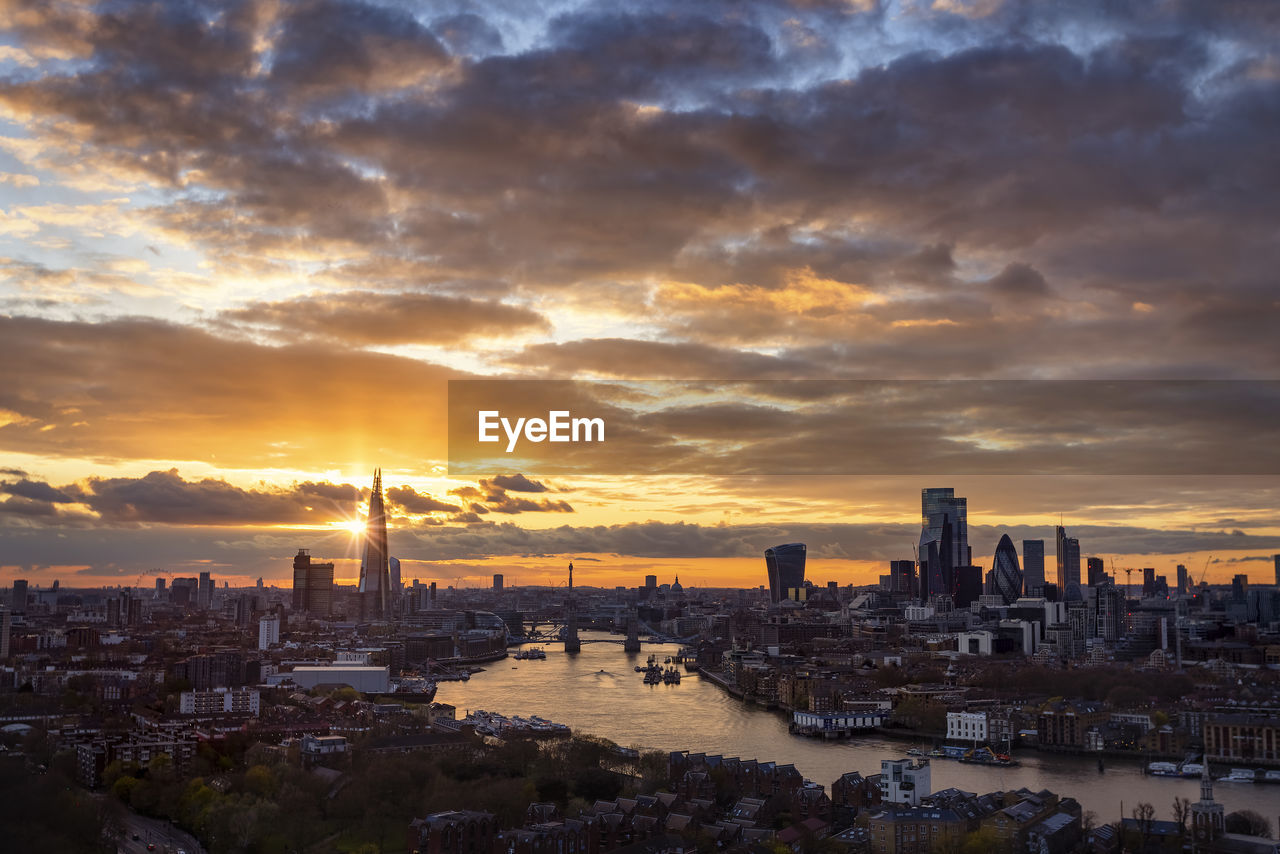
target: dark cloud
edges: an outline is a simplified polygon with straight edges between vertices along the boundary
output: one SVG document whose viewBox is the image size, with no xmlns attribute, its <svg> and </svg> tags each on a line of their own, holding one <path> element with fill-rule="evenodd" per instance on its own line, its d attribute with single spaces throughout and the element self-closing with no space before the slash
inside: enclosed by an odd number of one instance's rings
<svg viewBox="0 0 1280 854">
<path fill-rule="evenodd" d="M 254 302 L 235 310 L 224 313 L 223 317 L 233 322 L 266 326 L 291 339 L 311 335 L 339 340 L 358 345 L 414 343 L 431 344 L 454 344 L 481 335 L 509 335 L 522 332 L 547 331 L 547 320 L 532 310 L 491 301 L 424 293 L 384 294 L 349 290 L 338 294 L 316 295 L 275 302 Z"/>
<path fill-rule="evenodd" d="M 1275 18 L 1260 5 L 1179 3 L 1144 13 L 1089 3 L 1067 12 L 999 2 L 972 18 L 941 8 L 915 10 L 918 39 L 880 45 L 856 29 L 885 25 L 879 4 L 656 4 L 636 14 L 593 6 L 520 27 L 500 8 L 460 7 L 430 24 L 449 43 L 484 42 L 471 62 L 452 61 L 431 32 L 401 10 L 360 3 L 299 2 L 269 17 L 265 5 L 243 3 L 220 15 L 197 4 L 112 6 L 77 23 L 48 11 L 23 17 L 26 38 L 73 32 L 93 58 L 77 70 L 6 82 L 0 96 L 47 133 L 54 150 L 65 118 L 85 129 L 96 164 L 153 176 L 177 192 L 150 214 L 162 227 L 202 245 L 218 263 L 239 268 L 274 263 L 303 246 L 403 265 L 397 284 L 467 278 L 545 291 L 588 311 L 640 282 L 677 278 L 705 286 L 748 285 L 787 290 L 796 270 L 867 289 L 874 311 L 807 299 L 720 313 L 695 311 L 696 302 L 634 301 L 629 313 L 666 329 L 666 337 L 739 347 L 774 336 L 784 346 L 838 342 L 883 375 L 912 375 L 918 358 L 970 376 L 993 371 L 989 351 L 1013 349 L 1013 365 L 1058 366 L 1068 353 L 1077 372 L 1183 370 L 1188 359 L 1222 373 L 1276 370 L 1273 360 L 1246 359 L 1231 325 L 1197 311 L 1210 283 L 1233 319 L 1275 316 L 1253 283 L 1275 265 L 1275 204 L 1260 188 L 1274 185 L 1275 81 L 1253 56 Z M 913 332 L 921 307 L 912 288 L 950 289 L 961 275 L 993 287 L 945 295 L 934 311 L 953 311 L 955 342 Z M 284 300 L 244 309 L 273 323 L 292 309 L 331 336 L 356 307 L 298 306 Z M 498 327 L 543 331 L 539 318 L 523 309 L 478 302 Z M 1012 293 L 1038 293 L 1044 279 L 1069 306 L 990 306 Z M 839 61 L 791 53 L 795 43 L 839 43 L 850 44 Z M 1136 302 L 1163 308 L 1156 290 L 1184 295 L 1165 315 L 1120 317 Z M 1146 346 L 1179 325 L 1196 330 L 1190 349 Z M 1232 40 L 1242 57 L 1228 74 L 1205 35 Z M 341 102 L 299 112 L 293 102 L 317 91 L 349 93 Z M 356 263 L 330 269 L 336 283 L 367 291 Z M 1146 234 L 1177 229 L 1194 239 L 1162 238 L 1162 253 L 1142 244 Z M 396 89 L 400 72 L 433 74 L 430 85 Z M 1074 26 L 1091 31 L 1088 50 L 1058 35 Z"/>
<path fill-rule="evenodd" d="M 477 442 L 473 419 L 477 410 L 500 410 L 506 418 L 529 417 L 559 409 L 605 422 L 605 441 L 575 443 L 571 454 L 550 443 L 518 442 L 505 458 L 508 464 L 549 474 L 624 475 L 633 472 L 676 474 L 1166 474 L 1171 475 L 1280 474 L 1279 435 L 1280 381 L 901 381 L 832 380 L 743 382 L 700 380 L 639 382 L 502 382 L 454 383 L 449 416 L 455 433 L 450 446 L 451 473 L 480 473 L 491 466 L 492 445 Z"/>
<path fill-rule="evenodd" d="M 988 286 L 999 295 L 1013 298 L 1038 297 L 1046 296 L 1049 292 L 1048 284 L 1042 274 L 1029 264 L 1014 263 L 1007 266 L 988 282 Z"/>
<path fill-rule="evenodd" d="M 520 473 L 509 475 L 497 475 L 490 479 L 481 481 L 481 485 L 487 488 L 496 487 L 509 491 L 531 493 L 540 493 L 548 491 L 548 487 L 542 483 L 528 478 Z"/>
<path fill-rule="evenodd" d="M 105 522 L 149 522 L 192 525 L 259 525 L 301 523 L 325 523 L 353 516 L 360 493 L 356 487 L 348 485 L 305 483 L 288 490 L 273 489 L 245 490 L 218 479 L 207 478 L 197 481 L 185 481 L 175 469 L 166 472 L 154 471 L 141 478 L 89 478 L 79 498 Z"/>
<path fill-rule="evenodd" d="M 0 491 L 11 495 L 36 501 L 51 503 L 69 503 L 77 500 L 65 492 L 57 489 L 44 482 L 30 480 L 24 477 L 21 481 L 13 482 L 0 482 Z"/>
<path fill-rule="evenodd" d="M 410 513 L 417 514 L 425 514 L 441 512 L 460 513 L 462 509 L 459 505 L 447 503 L 434 498 L 427 493 L 419 493 L 409 486 L 387 488 L 386 496 L 392 502 Z"/>
<path fill-rule="evenodd" d="M 545 499 L 537 500 L 509 494 L 508 489 L 517 492 L 545 492 L 546 487 L 535 481 L 530 481 L 522 475 L 500 475 L 490 479 L 481 479 L 479 487 L 463 486 L 449 492 L 470 501 L 469 508 L 473 514 L 484 515 L 492 512 L 511 515 L 527 512 L 574 512 L 572 506 L 564 500 Z"/>
<path fill-rule="evenodd" d="M 292 4 L 279 23 L 281 36 L 275 44 L 270 80 L 283 90 L 308 94 L 362 92 L 399 89 L 414 85 L 448 67 L 449 56 L 436 37 L 407 12 L 366 3 L 337 0 L 306 0 Z"/>
<path fill-rule="evenodd" d="M 0 502 L 0 514 L 21 517 L 54 517 L 57 512 L 55 505 L 49 502 L 15 495 Z"/>
<path fill-rule="evenodd" d="M 544 343 L 532 345 L 507 360 L 512 365 L 537 365 L 554 375 L 592 374 L 619 377 L 733 379 L 744 378 L 779 378 L 799 375 L 813 377 L 826 372 L 821 362 L 796 357 L 774 356 L 692 342 L 665 342 L 612 338 L 608 339 L 588 339 L 562 343 Z"/>
</svg>

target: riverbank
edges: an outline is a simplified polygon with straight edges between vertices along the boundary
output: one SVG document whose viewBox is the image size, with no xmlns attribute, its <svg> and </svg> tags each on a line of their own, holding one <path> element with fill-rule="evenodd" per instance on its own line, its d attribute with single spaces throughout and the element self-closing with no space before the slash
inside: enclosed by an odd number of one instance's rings
<svg viewBox="0 0 1280 854">
<path fill-rule="evenodd" d="M 789 716 L 736 698 L 712 679 L 684 679 L 680 685 L 645 685 L 634 669 L 651 654 L 677 654 L 678 644 L 627 655 L 618 644 L 585 644 L 576 657 L 549 646 L 547 659 L 532 667 L 494 667 L 466 682 L 441 683 L 436 700 L 455 706 L 460 717 L 466 709 L 495 710 L 506 714 L 537 715 L 567 724 L 577 733 L 594 733 L 628 749 L 667 751 L 683 750 L 794 764 L 804 777 L 827 786 L 847 772 L 879 773 L 881 760 L 902 757 L 912 741 L 925 748 L 931 737 L 895 731 L 829 741 L 795 737 L 788 733 Z M 1025 748 L 1016 754 L 1020 767 L 1006 768 L 959 762 L 933 762 L 932 787 L 936 790 L 952 787 L 977 793 L 1026 787 L 1036 791 L 1044 788 L 1076 798 L 1084 808 L 1114 821 L 1119 801 L 1155 803 L 1162 819 L 1174 797 L 1199 798 L 1199 780 L 1141 775 L 1138 761 L 1107 760 L 1104 772 L 1099 774 L 1096 757 L 1043 753 Z M 1215 787 L 1215 796 L 1231 810 L 1249 809 L 1273 816 L 1276 787 L 1236 784 Z"/>
</svg>

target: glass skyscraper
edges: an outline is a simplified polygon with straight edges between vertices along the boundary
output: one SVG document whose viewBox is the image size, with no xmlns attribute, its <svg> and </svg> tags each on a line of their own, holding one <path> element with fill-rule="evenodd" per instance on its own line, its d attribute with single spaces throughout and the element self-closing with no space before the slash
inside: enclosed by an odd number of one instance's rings
<svg viewBox="0 0 1280 854">
<path fill-rule="evenodd" d="M 921 600 L 926 601 L 937 595 L 955 595 L 955 568 L 972 564 L 967 532 L 967 499 L 954 496 L 954 488 L 927 488 L 922 491 L 922 529 L 919 546 Z"/>
<path fill-rule="evenodd" d="M 1078 539 L 1066 536 L 1064 527 L 1059 525 L 1056 530 L 1057 581 L 1059 589 L 1059 595 L 1062 600 L 1081 597 L 1080 585 L 1081 581 L 1080 548 Z"/>
<path fill-rule="evenodd" d="M 771 599 L 776 604 L 786 597 L 787 590 L 803 586 L 804 580 L 807 546 L 802 543 L 790 543 L 769 548 L 764 552 Z"/>
<path fill-rule="evenodd" d="M 361 619 L 372 620 L 386 619 L 389 615 L 389 562 L 385 512 L 383 503 L 381 473 L 379 468 L 375 474 L 369 505 L 366 526 L 364 555 L 361 565 L 358 591 L 360 603 Z"/>
<path fill-rule="evenodd" d="M 1038 596 L 1042 595 L 1045 582 L 1044 561 L 1044 540 L 1023 540 L 1023 557 L 1024 589 L 1027 596 Z"/>
</svg>

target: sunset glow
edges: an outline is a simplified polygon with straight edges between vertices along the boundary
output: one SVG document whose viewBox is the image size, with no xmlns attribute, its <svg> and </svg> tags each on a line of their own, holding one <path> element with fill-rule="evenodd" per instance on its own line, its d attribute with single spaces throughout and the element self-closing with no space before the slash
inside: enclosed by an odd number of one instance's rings
<svg viewBox="0 0 1280 854">
<path fill-rule="evenodd" d="M 1165 433 L 1126 437 L 1102 474 L 1011 475 L 820 474 L 836 437 L 876 462 L 941 458 L 952 442 L 1003 451 L 1032 436 L 1029 454 L 1060 458 L 1074 445 L 1053 431 L 1069 421 L 1083 446 L 1112 436 L 1081 413 L 1082 400 L 1046 398 L 1039 418 L 1003 424 L 988 410 L 945 442 L 926 444 L 912 430 L 872 443 L 846 409 L 754 390 L 731 408 L 664 398 L 647 415 L 691 431 L 680 453 L 716 450 L 776 459 L 768 474 L 654 473 L 666 447 L 615 458 L 619 476 L 504 469 L 473 477 L 448 474 L 447 381 L 465 378 L 638 380 L 917 379 L 1272 380 L 1280 376 L 1277 225 L 1275 27 L 1228 3 L 1195 17 L 1086 4 L 938 3 L 590 4 L 451 4 L 245 3 L 16 3 L 0 19 L 0 586 L 25 577 L 33 586 L 131 583 L 142 570 L 216 566 L 218 578 L 288 585 L 297 548 L 336 563 L 338 581 L 355 581 L 372 470 L 383 468 L 392 552 L 408 577 L 469 586 L 500 571 L 527 584 L 551 584 L 571 558 L 584 584 L 633 586 L 651 572 L 698 586 L 763 584 L 765 547 L 805 540 L 816 582 L 872 583 L 918 539 L 921 488 L 947 485 L 968 496 L 975 562 L 988 566 L 1000 535 L 1047 539 L 1063 517 L 1087 554 L 1122 567 L 1187 565 L 1214 582 L 1269 570 L 1280 543 L 1280 478 L 1273 473 L 1108 474 L 1165 452 Z M 1185 448 L 1273 448 L 1277 413 L 1260 409 L 1222 431 L 1212 394 L 1169 402 Z M 820 426 L 821 442 L 796 443 L 798 412 Z M 975 415 L 949 407 L 907 409 L 940 422 Z"/>
</svg>

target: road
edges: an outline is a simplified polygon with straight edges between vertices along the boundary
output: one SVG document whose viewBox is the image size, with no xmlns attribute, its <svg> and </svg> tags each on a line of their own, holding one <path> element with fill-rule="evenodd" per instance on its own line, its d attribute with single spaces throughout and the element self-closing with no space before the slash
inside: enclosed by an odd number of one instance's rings
<svg viewBox="0 0 1280 854">
<path fill-rule="evenodd" d="M 146 854 L 150 852 L 164 854 L 176 854 L 181 851 L 187 854 L 207 854 L 194 837 L 166 821 L 145 817 L 131 811 L 124 816 L 125 829 L 124 838 L 117 841 L 118 854 Z M 151 844 L 155 848 L 147 848 Z"/>
</svg>

